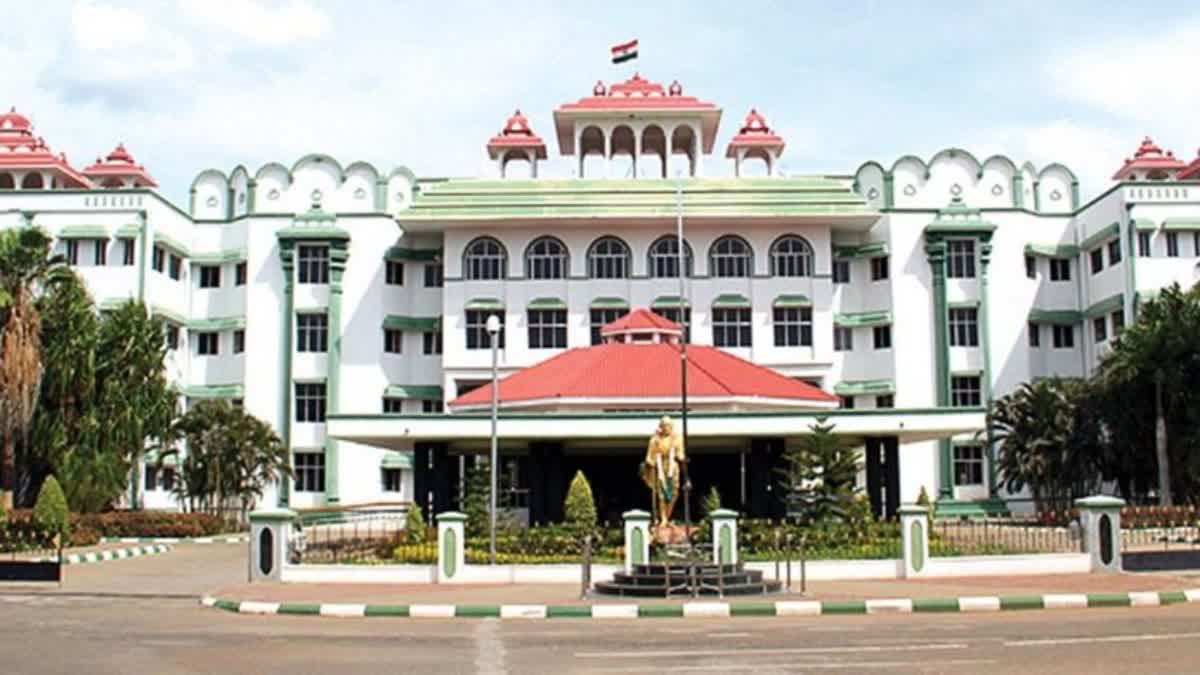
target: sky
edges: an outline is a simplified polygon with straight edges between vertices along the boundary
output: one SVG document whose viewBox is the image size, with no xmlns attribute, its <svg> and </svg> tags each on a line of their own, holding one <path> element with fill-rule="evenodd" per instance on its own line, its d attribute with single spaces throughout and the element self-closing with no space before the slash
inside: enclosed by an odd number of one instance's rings
<svg viewBox="0 0 1200 675">
<path fill-rule="evenodd" d="M 521 0 L 517 2 L 396 2 L 289 0 L 38 1 L 4 5 L 0 36 L 0 104 L 31 116 L 38 134 L 80 169 L 121 141 L 158 180 L 167 197 L 185 204 L 190 180 L 205 168 L 258 167 L 271 160 L 289 165 L 305 154 L 322 151 L 346 164 L 363 159 L 382 169 L 405 165 L 419 176 L 494 175 L 483 146 L 517 107 L 548 142 L 551 159 L 540 175 L 570 176 L 574 163 L 559 156 L 551 114 L 555 106 L 588 95 L 596 81 L 622 81 L 635 71 L 665 84 L 677 78 L 688 93 L 724 109 L 715 155 L 704 164 L 707 175 L 732 173 L 722 150 L 750 107 L 757 107 L 788 143 L 781 165 L 785 173 L 851 173 L 869 159 L 888 165 L 904 153 L 928 157 L 944 147 L 961 147 L 981 157 L 1000 152 L 1019 162 L 1063 162 L 1078 174 L 1085 199 L 1108 187 L 1111 175 L 1147 134 L 1189 162 L 1200 148 L 1200 85 L 1192 52 L 1200 37 L 1200 4 L 1081 1 L 928 2 L 597 2 Z M 641 42 L 638 60 L 612 66 L 608 48 L 636 37 Z"/>
</svg>

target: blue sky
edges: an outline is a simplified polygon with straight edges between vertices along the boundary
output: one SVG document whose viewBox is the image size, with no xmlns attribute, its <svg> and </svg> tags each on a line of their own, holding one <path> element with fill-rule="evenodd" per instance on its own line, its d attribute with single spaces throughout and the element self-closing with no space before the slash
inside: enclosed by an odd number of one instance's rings
<svg viewBox="0 0 1200 675">
<path fill-rule="evenodd" d="M 29 114 L 52 148 L 82 167 L 122 140 L 159 180 L 168 197 L 183 201 L 192 177 L 202 169 L 292 161 L 309 152 L 327 152 L 345 163 L 362 158 L 383 167 L 405 164 L 421 175 L 480 175 L 492 171 L 483 144 L 518 106 L 552 147 L 546 174 L 570 175 L 571 161 L 558 159 L 550 111 L 557 105 L 586 95 L 595 81 L 623 79 L 634 70 L 665 83 L 677 78 L 688 92 L 724 108 L 719 151 L 751 105 L 763 112 L 788 142 L 782 167 L 788 172 L 851 172 L 866 159 L 890 162 L 902 154 L 928 155 L 952 145 L 983 155 L 999 152 L 1021 161 L 1068 163 L 1081 178 L 1085 197 L 1105 188 L 1111 174 L 1147 133 L 1188 161 L 1200 145 L 1200 89 L 1192 49 L 1200 38 L 1200 7 L 1184 3 L 1156 2 L 1152 11 L 1129 2 L 850 2 L 842 3 L 566 2 L 319 2 L 312 0 L 162 0 L 157 2 L 81 1 L 8 4 L 0 31 L 0 103 Z M 623 67 L 609 64 L 608 47 L 634 37 L 641 41 L 641 58 Z M 730 172 L 727 161 L 710 157 L 705 168 L 711 175 Z"/>
</svg>

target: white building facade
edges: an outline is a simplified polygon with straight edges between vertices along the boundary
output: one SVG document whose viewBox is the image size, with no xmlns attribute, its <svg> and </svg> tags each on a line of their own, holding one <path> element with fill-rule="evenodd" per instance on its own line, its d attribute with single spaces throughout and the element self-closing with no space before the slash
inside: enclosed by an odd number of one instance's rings
<svg viewBox="0 0 1200 675">
<path fill-rule="evenodd" d="M 783 139 L 753 110 L 726 147 L 727 167 L 712 159 L 722 111 L 718 107 L 636 76 L 555 110 L 558 147 L 577 164 L 576 178 L 537 176 L 547 146 L 518 111 L 487 145 L 499 177 L 444 180 L 313 154 L 291 163 L 199 173 L 185 208 L 169 202 L 123 148 L 81 173 L 48 151 L 22 115 L 0 115 L 0 227 L 38 226 L 48 231 L 104 309 L 134 297 L 170 325 L 170 374 L 185 401 L 227 397 L 273 425 L 292 450 L 296 478 L 265 497 L 294 507 L 412 501 L 437 509 L 452 505 L 446 486 L 462 480 L 465 458 L 485 448 L 489 430 L 477 414 L 456 411 L 453 400 L 490 380 L 492 357 L 484 322 L 494 313 L 505 325 L 497 366 L 501 377 L 600 341 L 599 327 L 640 306 L 688 323 L 691 339 L 841 396 L 842 410 L 820 413 L 866 445 L 866 480 L 878 513 L 927 491 L 943 514 L 971 514 L 1018 508 L 1019 498 L 1000 489 L 982 427 L 987 403 L 1035 377 L 1089 374 L 1144 300 L 1170 283 L 1194 284 L 1200 259 L 1200 162 L 1185 165 L 1146 140 L 1104 193 L 1084 202 L 1073 172 L 1059 164 L 1039 168 L 998 155 L 981 160 L 962 149 L 863 165 L 847 175 L 779 176 Z M 512 490 L 532 489 L 579 457 L 617 438 L 632 458 L 666 406 L 597 406 L 591 415 L 506 411 L 500 431 Z M 751 502 L 784 447 L 802 437 L 816 416 L 739 410 L 693 420 L 696 448 L 736 452 L 721 488 L 739 491 L 742 510 L 771 515 Z M 174 508 L 163 476 L 142 474 L 136 499 L 146 508 Z M 675 227 L 681 213 L 689 252 L 681 316 Z M 569 462 L 550 471 L 544 457 L 552 450 Z M 525 178 L 514 178 L 514 162 L 531 164 Z M 767 169 L 755 178 L 745 175 L 756 161 Z M 544 504 L 530 519 L 554 515 Z"/>
</svg>

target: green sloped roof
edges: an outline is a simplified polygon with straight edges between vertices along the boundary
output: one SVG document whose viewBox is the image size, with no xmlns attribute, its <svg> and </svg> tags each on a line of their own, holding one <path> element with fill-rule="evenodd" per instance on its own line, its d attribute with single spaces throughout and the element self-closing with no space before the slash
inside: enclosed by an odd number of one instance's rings
<svg viewBox="0 0 1200 675">
<path fill-rule="evenodd" d="M 393 246 L 386 251 L 384 258 L 389 261 L 401 261 L 430 262 L 440 260 L 442 253 L 442 249 L 418 249 L 399 246 Z"/>
<path fill-rule="evenodd" d="M 808 296 L 801 294 L 784 294 L 776 297 L 773 302 L 773 306 L 786 308 L 791 307 L 803 307 L 812 305 L 812 301 Z"/>
<path fill-rule="evenodd" d="M 472 310 L 504 309 L 504 303 L 500 300 L 496 298 L 484 297 L 478 297 L 470 299 L 466 304 L 465 309 Z"/>
<path fill-rule="evenodd" d="M 592 300 L 589 307 L 594 308 L 627 309 L 629 306 L 629 302 L 622 298 L 612 297 L 599 297 Z"/>
<path fill-rule="evenodd" d="M 853 327 L 883 325 L 892 323 L 892 315 L 890 311 L 884 310 L 872 311 L 853 313 L 840 313 L 834 315 L 834 324 L 841 327 Z"/>
<path fill-rule="evenodd" d="M 845 381 L 837 383 L 834 388 L 834 393 L 843 396 L 877 394 L 893 394 L 895 390 L 894 380 L 886 379 L 879 380 L 869 380 Z"/>
<path fill-rule="evenodd" d="M 663 295 L 655 298 L 651 305 L 652 308 L 678 308 L 680 304 L 680 298 L 676 295 Z M 682 304 L 685 308 L 690 307 L 690 302 L 685 299 Z"/>
<path fill-rule="evenodd" d="M 1056 245 L 1048 244 L 1027 243 L 1025 247 L 1025 254 L 1050 258 L 1071 258 L 1078 255 L 1078 247 L 1070 244 L 1060 244 Z"/>
<path fill-rule="evenodd" d="M 550 297 L 539 297 L 530 301 L 527 306 L 528 309 L 548 309 L 552 310 L 567 309 L 567 303 L 560 298 Z"/>
<path fill-rule="evenodd" d="M 386 451 L 383 456 L 380 465 L 382 469 L 400 469 L 404 470 L 413 468 L 413 461 L 410 453 L 394 451 Z"/>
<path fill-rule="evenodd" d="M 399 398 L 425 400 L 443 400 L 443 391 L 442 387 L 435 385 L 390 385 L 385 388 L 384 396 L 391 398 Z"/>
<path fill-rule="evenodd" d="M 1200 219 L 1196 218 L 1167 218 L 1163 224 L 1162 229 L 1168 231 L 1195 231 L 1200 230 Z"/>
<path fill-rule="evenodd" d="M 208 399 L 227 398 L 238 398 L 244 396 L 244 384 L 226 384 L 224 385 L 191 385 L 184 387 L 183 393 L 190 398 Z"/>
<path fill-rule="evenodd" d="M 1118 293 L 1103 299 L 1091 305 L 1083 312 L 1083 316 L 1090 319 L 1109 314 L 1123 307 L 1123 294 Z"/>
<path fill-rule="evenodd" d="M 1071 310 L 1054 310 L 1034 309 L 1029 313 L 1028 320 L 1031 323 L 1048 324 L 1058 324 L 1062 325 L 1071 324 L 1077 324 L 1082 322 L 1082 312 Z"/>
<path fill-rule="evenodd" d="M 225 330 L 244 329 L 246 324 L 246 316 L 232 316 L 230 317 L 220 317 L 197 319 L 191 319 L 186 322 L 187 328 L 191 330 L 202 331 L 218 331 Z"/>
<path fill-rule="evenodd" d="M 1136 229 L 1140 231 L 1155 230 L 1157 227 L 1154 220 L 1146 218 L 1138 218 L 1133 220 Z"/>
<path fill-rule="evenodd" d="M 189 250 L 187 246 L 167 234 L 160 232 L 154 232 L 154 243 L 173 250 L 177 253 L 185 257 L 189 257 Z"/>
<path fill-rule="evenodd" d="M 391 329 L 413 332 L 435 332 L 439 330 L 440 322 L 440 317 L 415 317 L 396 315 L 387 315 L 384 320 L 382 328 Z"/>
<path fill-rule="evenodd" d="M 109 239 L 108 229 L 101 225 L 72 225 L 63 227 L 58 231 L 57 235 L 59 239 Z"/>
<path fill-rule="evenodd" d="M 1084 239 L 1079 248 L 1082 250 L 1088 250 L 1105 241 L 1118 235 L 1119 231 L 1119 223 L 1113 222 Z"/>
<path fill-rule="evenodd" d="M 865 258 L 872 257 L 885 256 L 889 254 L 889 244 L 885 241 L 876 241 L 856 245 L 834 244 L 834 257 L 840 259 Z"/>
<path fill-rule="evenodd" d="M 743 295 L 735 293 L 717 295 L 712 304 L 713 308 L 749 308 L 751 304 L 750 300 Z"/>
<path fill-rule="evenodd" d="M 135 238 L 140 235 L 141 230 L 141 226 L 134 224 L 126 224 L 121 226 L 117 229 L 115 237 L 120 238 Z"/>
<path fill-rule="evenodd" d="M 241 262 L 247 260 L 247 252 L 245 248 L 239 248 L 210 252 L 194 252 L 190 258 L 191 262 L 198 264 L 218 264 L 234 262 Z"/>
</svg>

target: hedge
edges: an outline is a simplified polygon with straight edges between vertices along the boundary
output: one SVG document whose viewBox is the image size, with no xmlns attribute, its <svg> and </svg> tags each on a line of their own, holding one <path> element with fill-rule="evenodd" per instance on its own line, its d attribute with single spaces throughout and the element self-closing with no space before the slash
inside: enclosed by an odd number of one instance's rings
<svg viewBox="0 0 1200 675">
<path fill-rule="evenodd" d="M 70 514 L 70 530 L 66 543 L 72 546 L 88 546 L 98 544 L 103 537 L 126 537 L 149 538 L 161 537 L 180 538 L 210 536 L 237 530 L 237 526 L 213 514 L 145 511 L 118 511 L 98 514 Z M 28 533 L 42 529 L 35 524 L 32 510 L 14 510 L 9 515 L 10 524 L 18 523 L 21 532 Z"/>
</svg>

